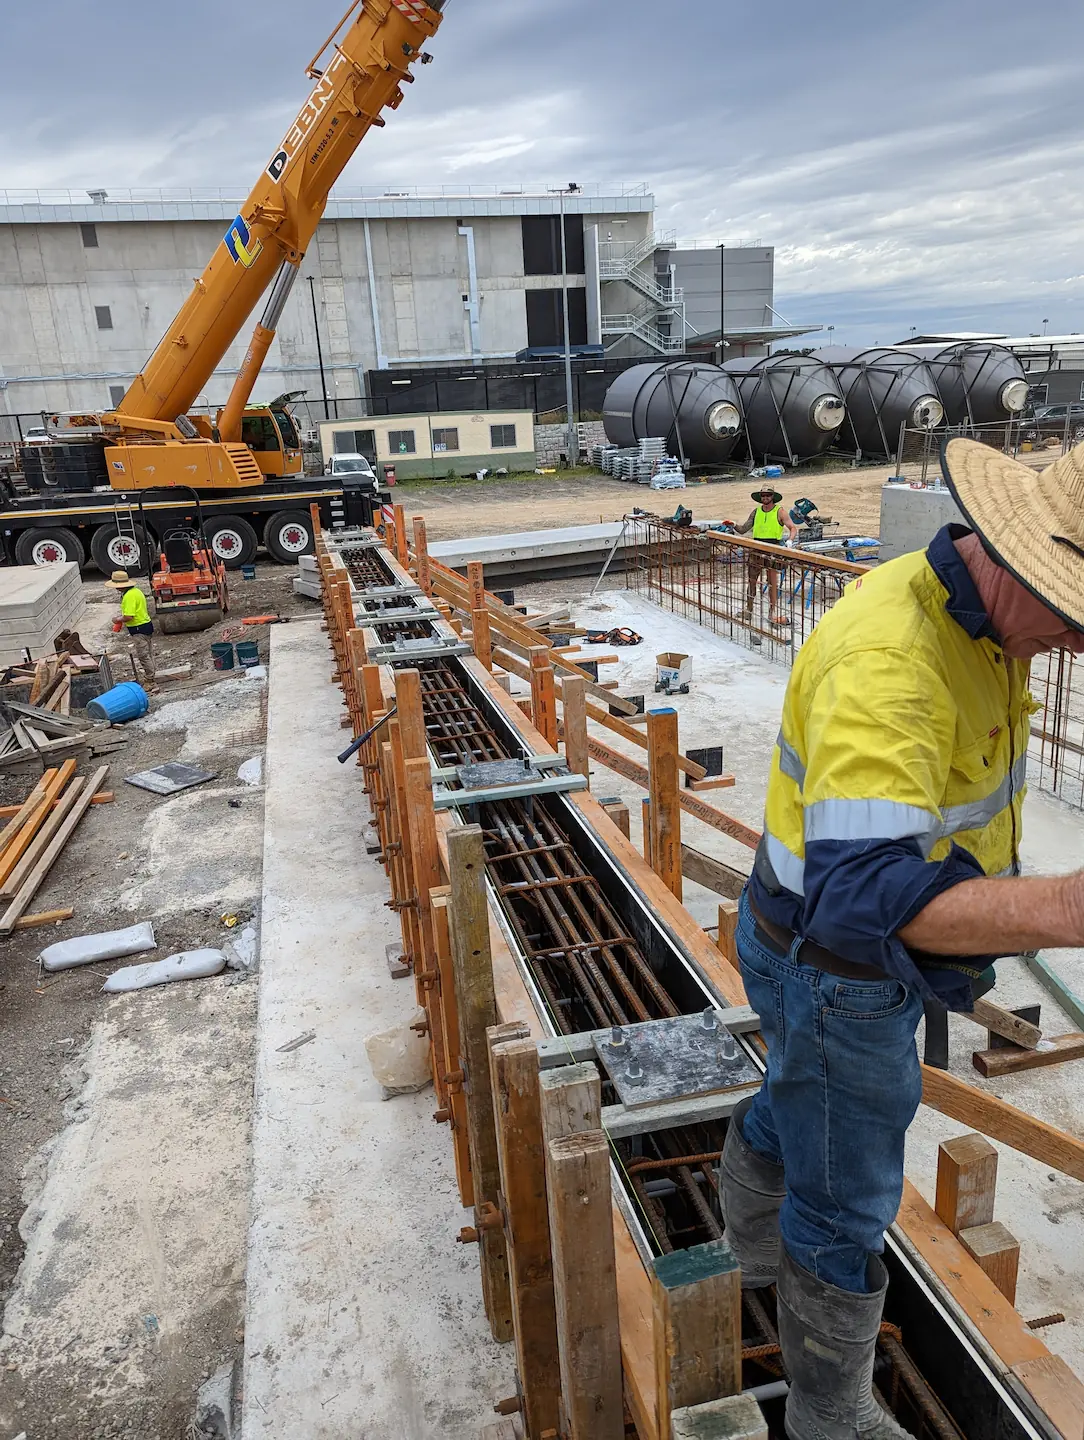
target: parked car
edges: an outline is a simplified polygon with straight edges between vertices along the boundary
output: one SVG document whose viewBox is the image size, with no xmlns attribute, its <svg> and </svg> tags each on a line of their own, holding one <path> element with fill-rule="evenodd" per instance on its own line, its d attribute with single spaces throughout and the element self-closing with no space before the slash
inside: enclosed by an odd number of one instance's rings
<svg viewBox="0 0 1084 1440">
<path fill-rule="evenodd" d="M 31 427 L 24 432 L 22 444 L 32 446 L 38 446 L 52 443 L 52 438 L 45 427 Z"/>
<path fill-rule="evenodd" d="M 1037 406 L 1032 414 L 1025 414 L 1021 421 L 1021 439 L 1032 441 L 1063 437 L 1066 432 L 1066 423 L 1068 418 L 1068 436 L 1070 444 L 1076 445 L 1084 442 L 1084 401 Z"/>
<path fill-rule="evenodd" d="M 377 478 L 370 462 L 363 455 L 356 453 L 341 453 L 332 456 L 325 469 L 325 474 L 338 478 L 350 477 L 355 486 L 370 482 L 373 488 L 377 488 Z"/>
</svg>

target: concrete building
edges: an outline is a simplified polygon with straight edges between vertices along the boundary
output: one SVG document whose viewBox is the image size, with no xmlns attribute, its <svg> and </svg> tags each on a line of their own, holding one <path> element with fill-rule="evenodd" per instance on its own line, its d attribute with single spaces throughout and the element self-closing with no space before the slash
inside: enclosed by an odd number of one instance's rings
<svg viewBox="0 0 1084 1440">
<path fill-rule="evenodd" d="M 718 286 L 696 252 L 677 251 L 672 237 L 655 235 L 653 197 L 645 187 L 584 187 L 573 194 L 460 186 L 442 192 L 355 190 L 336 193 L 311 245 L 254 398 L 264 401 L 285 390 L 306 390 L 310 423 L 328 417 L 355 415 L 367 399 L 366 372 L 511 360 L 525 351 L 540 355 L 563 347 L 561 214 L 569 276 L 571 340 L 582 353 L 601 346 L 614 359 L 683 353 L 696 328 L 688 325 L 682 277 L 693 280 L 693 313 L 702 319 L 720 311 Z M 64 192 L 0 192 L 0 415 L 33 417 L 42 411 L 103 410 L 116 403 L 157 344 L 238 210 L 241 198 L 228 192 Z M 759 248 L 728 251 L 728 315 L 772 331 L 772 251 Z M 198 400 L 211 410 L 224 403 L 250 338 L 247 326 Z"/>
</svg>

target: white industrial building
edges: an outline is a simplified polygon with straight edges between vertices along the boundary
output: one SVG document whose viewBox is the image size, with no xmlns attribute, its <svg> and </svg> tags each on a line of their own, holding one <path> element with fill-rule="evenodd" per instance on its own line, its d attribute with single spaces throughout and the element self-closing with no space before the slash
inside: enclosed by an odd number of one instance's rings
<svg viewBox="0 0 1084 1440">
<path fill-rule="evenodd" d="M 719 251 L 684 251 L 655 230 L 654 199 L 645 187 L 585 186 L 574 194 L 461 186 L 441 192 L 340 191 L 333 196 L 283 318 L 255 399 L 265 400 L 282 391 L 307 390 L 311 419 L 322 418 L 325 385 L 331 416 L 364 413 L 367 371 L 512 359 L 525 350 L 543 352 L 563 346 L 561 212 L 565 215 L 571 338 L 576 346 L 601 346 L 613 358 L 683 353 L 705 324 L 717 332 L 721 317 Z M 32 417 L 44 411 L 101 410 L 116 404 L 171 322 L 242 202 L 230 192 L 87 192 L 0 192 L 0 415 Z M 726 248 L 726 335 L 749 354 L 798 331 L 781 325 L 773 309 L 773 250 L 760 244 Z M 223 403 L 249 341 L 247 326 L 198 401 L 211 409 Z M 694 281 L 688 306 L 683 293 L 683 277 Z"/>
</svg>

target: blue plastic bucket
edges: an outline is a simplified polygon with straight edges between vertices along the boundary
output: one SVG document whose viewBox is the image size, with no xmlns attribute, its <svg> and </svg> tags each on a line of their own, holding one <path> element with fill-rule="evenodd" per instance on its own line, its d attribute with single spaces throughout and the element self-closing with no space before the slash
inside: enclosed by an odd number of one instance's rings
<svg viewBox="0 0 1084 1440">
<path fill-rule="evenodd" d="M 149 707 L 149 699 L 143 687 L 134 682 L 124 682 L 87 703 L 86 712 L 89 717 L 96 720 L 105 720 L 114 725 L 126 724 L 147 714 Z"/>
<path fill-rule="evenodd" d="M 241 565 L 241 571 L 242 579 L 248 581 L 256 580 L 256 566 L 253 564 Z"/>
<path fill-rule="evenodd" d="M 258 643 L 249 641 L 239 641 L 236 645 L 237 660 L 242 668 L 254 668 L 260 664 Z"/>
<path fill-rule="evenodd" d="M 215 642 L 210 646 L 215 670 L 232 670 L 234 666 L 234 648 L 232 642 Z"/>
</svg>

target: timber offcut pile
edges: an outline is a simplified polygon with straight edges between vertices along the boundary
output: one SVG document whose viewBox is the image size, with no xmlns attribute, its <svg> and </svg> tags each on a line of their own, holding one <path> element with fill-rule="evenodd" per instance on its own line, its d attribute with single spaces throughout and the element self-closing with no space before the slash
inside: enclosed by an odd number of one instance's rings
<svg viewBox="0 0 1084 1440">
<path fill-rule="evenodd" d="M 27 768 L 42 770 L 49 764 L 70 757 L 81 758 L 110 751 L 125 743 L 125 738 L 105 723 L 91 720 L 84 713 L 87 702 L 113 686 L 107 659 L 77 652 L 64 651 L 46 658 L 8 666 L 0 674 L 0 774 Z"/>
<path fill-rule="evenodd" d="M 76 776 L 77 762 L 72 756 L 57 768 L 48 768 L 20 806 L 5 808 L 5 821 L 0 836 L 0 936 L 8 936 L 17 928 L 27 928 L 28 923 L 41 923 L 62 917 L 59 913 L 29 918 L 25 913 L 90 806 L 112 798 L 103 789 L 109 766 L 102 766 L 88 776 Z"/>
</svg>

